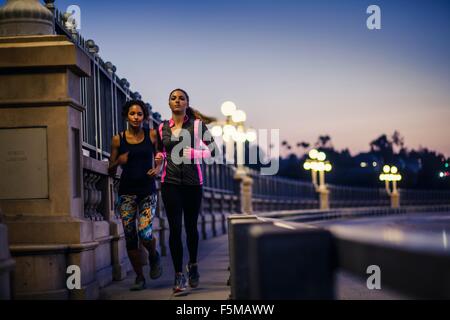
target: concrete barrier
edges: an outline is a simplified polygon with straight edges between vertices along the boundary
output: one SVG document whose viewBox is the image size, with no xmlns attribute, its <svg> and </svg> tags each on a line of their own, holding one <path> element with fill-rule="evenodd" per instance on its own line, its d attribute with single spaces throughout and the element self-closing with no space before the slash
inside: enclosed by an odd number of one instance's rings
<svg viewBox="0 0 450 320">
<path fill-rule="evenodd" d="M 262 300 L 334 299 L 334 276 L 335 262 L 331 234 L 326 230 L 298 225 L 294 227 L 276 222 L 272 224 L 252 225 L 249 229 L 249 270 L 249 299 Z"/>
<path fill-rule="evenodd" d="M 446 247 L 445 232 L 441 235 L 425 234 L 421 236 L 409 235 L 390 227 L 374 229 L 364 226 L 332 226 L 328 228 L 333 235 L 336 250 L 337 262 L 337 267 L 359 277 L 365 281 L 368 277 L 368 266 L 375 266 L 379 268 L 381 288 L 387 288 L 415 299 L 450 299 L 450 254 Z"/>
<path fill-rule="evenodd" d="M 259 218 L 253 215 L 233 215 L 228 217 L 229 233 L 230 269 L 231 298 L 235 300 L 258 299 L 270 300 L 283 299 L 332 299 L 334 295 L 334 284 L 333 271 L 335 267 L 335 261 L 331 235 L 327 230 L 312 227 L 302 224 L 285 224 L 279 220 Z"/>
<path fill-rule="evenodd" d="M 249 239 L 248 240 L 249 234 L 248 230 L 252 225 L 265 222 L 260 221 L 255 215 L 247 215 L 237 214 L 228 216 L 228 226 L 230 269 L 231 299 L 248 299 L 249 295 L 249 285 L 248 281 L 249 275 L 249 270 L 248 259 L 249 253 L 248 249 Z"/>
</svg>

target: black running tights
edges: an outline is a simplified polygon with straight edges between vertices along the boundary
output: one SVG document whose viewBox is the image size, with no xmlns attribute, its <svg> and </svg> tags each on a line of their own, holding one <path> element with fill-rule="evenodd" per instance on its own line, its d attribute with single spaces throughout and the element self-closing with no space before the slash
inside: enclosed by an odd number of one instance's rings
<svg viewBox="0 0 450 320">
<path fill-rule="evenodd" d="M 190 263 L 197 263 L 198 244 L 199 238 L 197 227 L 197 223 L 202 199 L 202 186 L 189 186 L 164 183 L 162 185 L 162 196 L 169 224 L 170 233 L 169 238 L 169 245 L 171 253 L 173 265 L 176 273 L 182 272 L 183 258 L 182 231 L 182 217 L 184 212 L 184 223 L 188 248 Z"/>
</svg>

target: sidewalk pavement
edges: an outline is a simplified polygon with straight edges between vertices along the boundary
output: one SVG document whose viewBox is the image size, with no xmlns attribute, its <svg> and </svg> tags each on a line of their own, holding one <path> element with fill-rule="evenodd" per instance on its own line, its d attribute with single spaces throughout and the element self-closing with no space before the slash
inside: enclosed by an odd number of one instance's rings
<svg viewBox="0 0 450 320">
<path fill-rule="evenodd" d="M 162 257 L 163 273 L 162 277 L 156 280 L 151 280 L 148 275 L 149 271 L 148 266 L 144 266 L 144 274 L 146 275 L 147 289 L 140 291 L 128 291 L 134 282 L 135 276 L 134 272 L 130 272 L 124 280 L 113 282 L 105 288 L 100 289 L 100 299 L 107 300 L 228 300 L 230 293 L 230 287 L 226 285 L 229 276 L 228 235 L 223 235 L 218 237 L 199 241 L 199 260 L 200 284 L 198 288 L 188 288 L 187 292 L 182 296 L 174 297 L 172 294 L 172 289 L 174 278 L 174 271 L 170 255 Z M 406 297 L 384 288 L 381 290 L 368 290 L 365 283 L 365 279 L 362 279 L 341 271 L 336 273 L 336 300 L 388 300 L 409 299 Z M 188 262 L 187 250 L 188 249 L 184 248 L 184 262 Z"/>
<path fill-rule="evenodd" d="M 181 296 L 174 297 L 172 294 L 172 288 L 174 280 L 174 271 L 169 249 L 168 256 L 162 257 L 163 275 L 158 279 L 152 281 L 149 277 L 149 266 L 144 266 L 144 273 L 146 277 L 147 289 L 140 291 L 130 291 L 129 289 L 135 281 L 135 273 L 131 271 L 123 281 L 115 281 L 100 290 L 100 299 L 105 300 L 228 300 L 230 293 L 230 288 L 227 284 L 229 273 L 228 268 L 229 264 L 228 249 L 228 235 L 223 235 L 218 237 L 199 241 L 199 254 L 198 261 L 200 277 L 200 282 L 199 287 L 193 289 L 189 287 L 186 293 Z M 188 261 L 187 248 L 184 246 L 184 268 Z"/>
</svg>

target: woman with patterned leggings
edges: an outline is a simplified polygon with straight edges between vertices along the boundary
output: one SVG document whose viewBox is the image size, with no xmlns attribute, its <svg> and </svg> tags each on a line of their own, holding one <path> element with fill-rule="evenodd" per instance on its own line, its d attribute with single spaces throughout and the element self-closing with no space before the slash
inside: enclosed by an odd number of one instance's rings
<svg viewBox="0 0 450 320">
<path fill-rule="evenodd" d="M 138 100 L 131 100 L 123 106 L 122 115 L 128 122 L 128 129 L 112 137 L 112 147 L 109 165 L 109 173 L 114 175 L 118 166 L 123 167 L 119 187 L 119 208 L 124 230 L 128 255 L 136 275 L 136 280 L 130 290 L 143 290 L 146 285 L 143 273 L 139 245 L 139 238 L 149 254 L 150 270 L 150 279 L 160 278 L 162 271 L 159 254 L 156 248 L 156 239 L 152 233 L 152 224 L 155 213 L 157 201 L 156 189 L 154 177 L 161 169 L 162 157 L 155 157 L 155 168 L 153 168 L 154 146 L 157 141 L 156 131 L 143 128 L 143 122 L 150 115 L 143 101 Z M 138 225 L 136 229 L 136 220 Z"/>
</svg>

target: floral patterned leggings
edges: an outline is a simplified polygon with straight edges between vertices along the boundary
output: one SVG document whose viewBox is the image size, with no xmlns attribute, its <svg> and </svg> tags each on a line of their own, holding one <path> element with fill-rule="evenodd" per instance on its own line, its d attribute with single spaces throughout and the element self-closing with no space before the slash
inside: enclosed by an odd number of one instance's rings
<svg viewBox="0 0 450 320">
<path fill-rule="evenodd" d="M 152 194 L 147 196 L 127 195 L 120 195 L 119 202 L 119 208 L 125 234 L 127 250 L 133 250 L 138 248 L 138 236 L 146 247 L 148 247 L 153 237 L 152 233 L 153 231 L 153 224 L 152 224 L 156 209 L 157 201 L 157 194 Z M 136 219 L 138 222 L 138 226 L 136 230 Z"/>
</svg>

